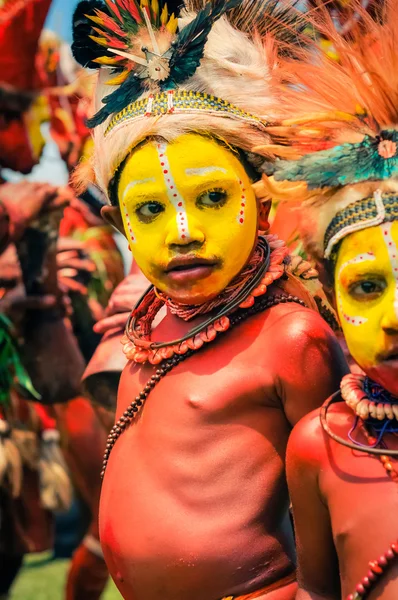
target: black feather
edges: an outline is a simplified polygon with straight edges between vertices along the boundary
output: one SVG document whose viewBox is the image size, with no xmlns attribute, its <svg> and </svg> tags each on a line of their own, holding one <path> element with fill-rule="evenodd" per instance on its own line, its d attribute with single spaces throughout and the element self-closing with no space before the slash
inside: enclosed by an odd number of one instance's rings
<svg viewBox="0 0 398 600">
<path fill-rule="evenodd" d="M 174 14 L 175 18 L 179 16 L 181 11 L 184 7 L 184 1 L 182 0 L 165 0 L 159 2 L 159 13 L 160 13 L 165 3 L 167 6 L 169 15 Z"/>
<path fill-rule="evenodd" d="M 110 116 L 121 111 L 138 98 L 142 91 L 141 82 L 143 81 L 131 73 L 124 83 L 120 85 L 117 89 L 107 96 L 102 99 L 104 105 L 92 118 L 87 121 L 87 126 L 90 128 L 94 128 L 102 123 Z"/>
<path fill-rule="evenodd" d="M 204 49 L 208 36 L 215 21 L 227 12 L 241 4 L 242 0 L 217 0 L 216 2 L 206 4 L 189 24 L 180 31 L 173 45 L 173 53 L 170 62 L 170 68 L 171 72 L 170 79 L 176 84 L 182 83 L 194 74 L 199 65 L 204 53 Z"/>
<path fill-rule="evenodd" d="M 113 55 L 94 41 L 90 39 L 90 35 L 99 36 L 93 29 L 95 25 L 91 20 L 87 18 L 87 14 L 95 16 L 95 9 L 99 9 L 111 16 L 107 5 L 101 0 L 83 0 L 78 4 L 73 16 L 72 24 L 73 32 L 72 52 L 74 57 L 79 64 L 86 68 L 98 69 L 99 65 L 93 62 L 97 57 L 106 56 L 112 57 Z"/>
</svg>

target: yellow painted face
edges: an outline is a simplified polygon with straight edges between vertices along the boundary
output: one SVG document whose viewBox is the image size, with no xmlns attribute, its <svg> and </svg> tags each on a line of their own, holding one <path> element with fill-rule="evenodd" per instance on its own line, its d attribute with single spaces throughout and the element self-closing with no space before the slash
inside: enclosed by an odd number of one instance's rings
<svg viewBox="0 0 398 600">
<path fill-rule="evenodd" d="M 335 274 L 335 287 L 337 307 L 340 321 L 350 353 L 362 369 L 372 378 L 398 397 L 398 220 L 365 229 L 351 234 L 344 239 L 338 252 Z"/>
<path fill-rule="evenodd" d="M 176 301 L 186 304 L 200 304 L 218 295 L 243 268 L 250 256 L 256 241 L 258 212 L 256 199 L 250 180 L 238 158 L 231 152 L 213 140 L 196 134 L 185 134 L 171 143 L 149 141 L 134 151 L 128 159 L 121 175 L 118 190 L 119 202 L 126 234 L 135 259 L 144 274 L 160 290 L 165 292 Z"/>
</svg>

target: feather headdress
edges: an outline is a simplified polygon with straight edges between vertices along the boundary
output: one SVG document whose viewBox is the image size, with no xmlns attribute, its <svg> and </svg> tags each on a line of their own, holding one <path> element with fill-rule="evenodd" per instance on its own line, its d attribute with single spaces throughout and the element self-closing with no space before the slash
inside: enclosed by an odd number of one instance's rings
<svg viewBox="0 0 398 600">
<path fill-rule="evenodd" d="M 275 117 L 275 110 L 281 106 L 271 90 L 272 74 L 276 61 L 273 43 L 256 34 L 255 14 L 264 30 L 266 0 L 216 0 L 192 10 L 187 7 L 170 6 L 159 0 L 141 0 L 141 5 L 135 0 L 85 0 L 78 5 L 74 19 L 74 55 L 80 63 L 90 67 L 100 67 L 99 71 L 95 107 L 96 113 L 90 123 L 94 130 L 95 146 L 94 167 L 96 181 L 106 193 L 116 171 L 131 149 L 144 139 L 151 136 L 161 136 L 168 141 L 192 131 L 218 137 L 228 144 L 249 152 L 253 147 L 269 142 L 270 138 L 265 128 L 267 120 Z M 224 14 L 239 19 L 239 29 L 231 24 Z M 252 6 L 244 12 L 237 13 L 242 2 Z M 274 6 L 274 0 L 267 0 Z"/>
<path fill-rule="evenodd" d="M 273 129 L 282 145 L 273 147 L 274 155 L 284 157 L 287 145 L 296 155 L 296 160 L 276 160 L 273 169 L 275 181 L 306 182 L 309 199 L 302 212 L 302 231 L 313 253 L 318 257 L 330 257 L 339 241 L 353 231 L 398 218 L 398 20 L 396 16 L 397 0 L 390 0 L 384 4 L 383 14 L 372 17 L 357 4 L 357 9 L 361 14 L 361 25 L 351 30 L 349 38 L 338 31 L 326 10 L 321 10 L 315 24 L 333 43 L 340 60 L 336 61 L 323 54 L 308 54 L 301 60 L 294 63 L 290 61 L 285 68 L 285 77 L 292 84 L 285 94 L 285 103 L 293 109 L 296 116 Z M 286 183 L 283 192 L 286 198 Z M 267 147 L 262 150 L 267 155 Z"/>
</svg>

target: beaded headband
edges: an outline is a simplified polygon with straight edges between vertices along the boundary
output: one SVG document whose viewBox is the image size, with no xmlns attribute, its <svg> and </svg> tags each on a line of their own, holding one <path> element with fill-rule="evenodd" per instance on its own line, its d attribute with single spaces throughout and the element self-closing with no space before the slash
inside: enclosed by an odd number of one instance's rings
<svg viewBox="0 0 398 600">
<path fill-rule="evenodd" d="M 222 99 L 205 93 L 181 90 L 172 90 L 150 95 L 147 98 L 139 100 L 130 104 L 112 118 L 105 132 L 105 137 L 114 129 L 138 119 L 154 116 L 159 116 L 167 114 L 196 113 L 204 112 L 208 114 L 223 116 L 234 119 L 247 122 L 263 130 L 266 129 L 267 123 L 263 121 L 258 117 L 249 113 Z"/>
<path fill-rule="evenodd" d="M 398 220 L 398 196 L 395 194 L 383 194 L 378 190 L 374 192 L 373 196 L 356 201 L 337 213 L 330 223 L 326 231 L 324 241 L 324 255 L 326 259 L 330 258 L 337 243 L 346 236 L 356 231 L 362 230 L 382 223 Z"/>
</svg>

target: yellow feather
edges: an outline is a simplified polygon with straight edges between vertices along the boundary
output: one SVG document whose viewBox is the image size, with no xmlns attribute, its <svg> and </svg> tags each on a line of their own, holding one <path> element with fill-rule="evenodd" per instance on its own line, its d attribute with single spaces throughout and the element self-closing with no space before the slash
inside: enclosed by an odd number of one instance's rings
<svg viewBox="0 0 398 600">
<path fill-rule="evenodd" d="M 158 0 L 151 0 L 151 6 L 152 14 L 154 15 L 158 15 L 159 13 L 159 5 Z"/>
<path fill-rule="evenodd" d="M 106 85 L 113 86 L 121 85 L 127 78 L 130 72 L 129 70 L 126 70 L 106 82 Z"/>
<path fill-rule="evenodd" d="M 176 17 L 174 15 L 174 13 L 173 13 L 170 18 L 166 26 L 166 29 L 172 34 L 176 33 L 178 25 L 178 21 Z"/>
<path fill-rule="evenodd" d="M 99 57 L 93 60 L 92 62 L 103 65 L 115 65 L 119 63 L 120 61 L 116 58 L 112 58 L 105 56 L 101 57 Z"/>
<path fill-rule="evenodd" d="M 104 47 L 108 48 L 109 44 L 106 38 L 89 35 L 90 40 L 91 39 L 98 44 Z"/>
<path fill-rule="evenodd" d="M 167 5 L 165 4 L 162 10 L 162 12 L 160 18 L 161 25 L 165 26 L 168 20 L 168 12 Z"/>
<path fill-rule="evenodd" d="M 103 19 L 97 16 L 88 15 L 87 13 L 86 17 L 95 23 L 102 26 L 104 23 Z"/>
<path fill-rule="evenodd" d="M 149 5 L 149 4 L 148 0 L 141 0 L 141 3 L 140 4 L 141 8 L 148 7 Z"/>
</svg>

